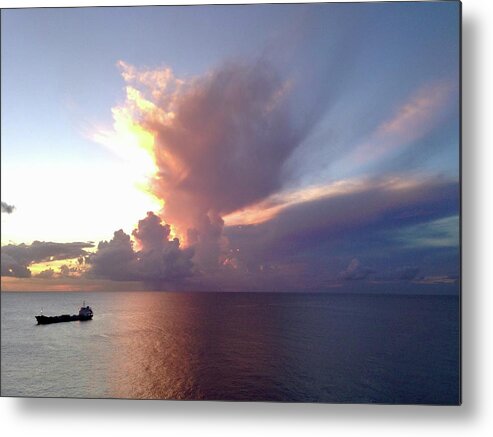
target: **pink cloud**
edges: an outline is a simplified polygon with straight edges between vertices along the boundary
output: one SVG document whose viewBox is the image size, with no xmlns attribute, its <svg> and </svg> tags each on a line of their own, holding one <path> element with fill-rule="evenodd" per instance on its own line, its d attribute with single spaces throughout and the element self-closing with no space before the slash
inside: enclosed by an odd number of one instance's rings
<svg viewBox="0 0 493 437">
<path fill-rule="evenodd" d="M 441 122 L 453 96 L 454 83 L 444 80 L 422 86 L 418 89 L 402 104 L 396 110 L 393 115 L 379 125 L 371 135 L 369 139 L 358 146 L 352 156 L 352 160 L 359 164 L 378 159 L 423 137 Z"/>
<path fill-rule="evenodd" d="M 118 62 L 126 85 L 126 103 L 112 110 L 116 121 L 129 124 L 132 129 L 122 129 L 125 134 L 131 131 L 151 145 L 150 150 L 155 167 L 155 174 L 150 183 L 150 189 L 164 204 L 161 214 L 181 243 L 195 248 L 195 260 L 203 267 L 216 267 L 228 244 L 222 234 L 225 215 L 266 198 L 281 187 L 281 166 L 300 142 L 303 134 L 292 122 L 292 112 L 287 100 L 293 83 L 282 79 L 269 63 L 260 60 L 248 63 L 234 62 L 227 63 L 202 76 L 183 80 L 176 78 L 170 69 L 139 69 L 123 62 Z"/>
</svg>

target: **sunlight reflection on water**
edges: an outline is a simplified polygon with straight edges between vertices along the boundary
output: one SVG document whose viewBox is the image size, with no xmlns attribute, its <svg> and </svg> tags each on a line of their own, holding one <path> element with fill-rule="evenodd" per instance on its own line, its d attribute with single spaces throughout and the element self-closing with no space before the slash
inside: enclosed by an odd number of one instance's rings
<svg viewBox="0 0 493 437">
<path fill-rule="evenodd" d="M 250 293 L 195 293 L 109 292 L 100 293 L 2 293 L 2 395 L 182 399 L 413 403 L 457 403 L 459 395 L 459 303 L 457 297 L 435 296 L 406 296 Z M 34 319 L 41 306 L 55 313 L 74 311 L 85 298 L 95 311 L 94 321 L 37 326 Z"/>
</svg>

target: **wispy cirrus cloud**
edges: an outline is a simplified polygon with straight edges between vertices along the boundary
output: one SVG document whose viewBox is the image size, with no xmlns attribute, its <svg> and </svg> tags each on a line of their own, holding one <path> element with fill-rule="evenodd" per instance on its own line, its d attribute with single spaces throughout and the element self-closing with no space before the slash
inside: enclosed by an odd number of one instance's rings
<svg viewBox="0 0 493 437">
<path fill-rule="evenodd" d="M 411 248 L 428 247 L 444 248 L 449 247 L 459 247 L 459 228 L 460 226 L 458 214 L 436 220 L 427 223 L 423 223 L 408 227 L 405 227 L 395 232 L 394 236 L 395 240 Z"/>
<path fill-rule="evenodd" d="M 442 121 L 452 101 L 457 89 L 455 82 L 445 79 L 423 85 L 414 91 L 405 102 L 398 105 L 394 113 L 378 125 L 368 138 L 355 147 L 352 153 L 344 159 L 354 166 L 363 165 L 380 159 L 422 138 L 426 135 Z"/>
<path fill-rule="evenodd" d="M 252 205 L 228 215 L 224 218 L 226 226 L 252 225 L 262 223 L 273 219 L 284 211 L 289 209 L 303 206 L 314 202 L 356 195 L 361 193 L 378 190 L 387 191 L 388 193 L 397 192 L 401 192 L 405 193 L 422 186 L 423 181 L 417 178 L 390 176 L 384 176 L 379 178 L 375 178 L 364 177 L 340 180 L 330 183 L 319 185 L 314 185 L 298 189 L 281 192 L 272 195 L 258 203 Z M 425 184 L 431 181 L 424 181 Z"/>
</svg>

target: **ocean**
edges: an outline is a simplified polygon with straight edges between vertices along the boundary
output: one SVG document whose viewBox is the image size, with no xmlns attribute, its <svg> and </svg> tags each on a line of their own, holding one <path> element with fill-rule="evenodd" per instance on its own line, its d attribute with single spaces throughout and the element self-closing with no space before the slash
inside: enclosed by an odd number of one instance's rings
<svg viewBox="0 0 493 437">
<path fill-rule="evenodd" d="M 1 292 L 1 396 L 205 400 L 412 404 L 458 404 L 460 400 L 460 349 L 459 298 L 455 296 L 422 296 L 302 293 L 175 293 L 167 292 L 11 293 Z M 76 314 L 84 300 L 94 309 L 93 321 L 37 325 L 34 317 L 42 308 L 45 315 Z"/>
</svg>

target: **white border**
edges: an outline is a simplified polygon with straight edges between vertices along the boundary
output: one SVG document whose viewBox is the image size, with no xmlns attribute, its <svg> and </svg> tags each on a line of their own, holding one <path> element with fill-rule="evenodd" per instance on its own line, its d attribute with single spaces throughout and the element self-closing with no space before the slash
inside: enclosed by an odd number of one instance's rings
<svg viewBox="0 0 493 437">
<path fill-rule="evenodd" d="M 109 436 L 161 435 L 178 436 L 186 435 L 215 436 L 281 436 L 285 437 L 322 435 L 349 436 L 415 436 L 419 435 L 474 436 L 488 435 L 488 429 L 493 427 L 491 400 L 493 367 L 493 288 L 490 273 L 493 220 L 492 191 L 493 139 L 491 135 L 492 115 L 488 111 L 488 104 L 492 99 L 492 85 L 493 9 L 491 0 L 463 0 L 463 265 L 463 405 L 459 407 L 445 407 L 350 405 L 141 401 L 40 399 L 0 399 L 0 425 L 4 435 L 12 436 L 23 435 L 40 437 L 58 435 L 83 434 L 88 437 Z M 55 6 L 73 6 L 64 1 L 46 1 L 0 0 L 0 7 Z M 144 1 L 109 1 L 101 2 L 77 0 L 76 5 L 191 4 L 185 1 L 160 2 Z M 195 5 L 208 1 L 193 1 Z M 217 0 L 213 3 L 231 3 Z"/>
</svg>

